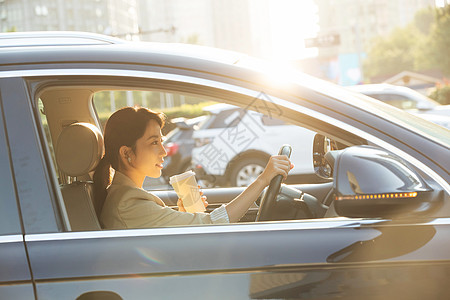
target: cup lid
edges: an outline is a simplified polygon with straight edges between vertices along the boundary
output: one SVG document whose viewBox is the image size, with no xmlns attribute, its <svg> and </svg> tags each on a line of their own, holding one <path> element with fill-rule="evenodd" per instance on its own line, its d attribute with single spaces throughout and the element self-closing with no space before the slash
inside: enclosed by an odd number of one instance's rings
<svg viewBox="0 0 450 300">
<path fill-rule="evenodd" d="M 191 170 L 190 170 L 183 173 L 176 175 L 171 176 L 169 180 L 169 182 L 171 185 L 176 182 L 180 181 L 192 176 L 195 176 L 195 172 L 194 172 Z"/>
</svg>

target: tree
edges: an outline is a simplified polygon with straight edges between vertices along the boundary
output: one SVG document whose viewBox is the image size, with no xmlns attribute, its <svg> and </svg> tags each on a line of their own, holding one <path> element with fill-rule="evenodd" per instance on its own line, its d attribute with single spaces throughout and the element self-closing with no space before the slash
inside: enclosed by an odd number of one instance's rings
<svg viewBox="0 0 450 300">
<path fill-rule="evenodd" d="M 425 35 L 429 35 L 430 33 L 435 20 L 435 13 L 434 9 L 428 8 L 429 9 L 424 9 L 420 10 L 416 13 L 412 22 L 414 27 L 416 27 L 420 32 L 421 33 Z"/>
<path fill-rule="evenodd" d="M 405 70 L 423 71 L 432 69 L 439 70 L 445 75 L 450 75 L 450 57 L 448 54 L 450 47 L 450 4 L 442 8 L 430 9 L 425 9 L 417 12 L 413 21 L 405 27 L 395 29 L 386 37 L 379 37 L 375 39 L 373 45 L 368 51 L 367 57 L 363 64 L 364 74 L 369 78 L 379 76 L 389 76 Z"/>
<path fill-rule="evenodd" d="M 433 30 L 430 36 L 430 40 L 431 48 L 434 49 L 433 53 L 434 63 L 439 66 L 441 71 L 446 75 L 450 75 L 450 57 L 449 53 L 450 45 L 450 4 L 436 11 L 436 22 L 434 26 Z"/>
<path fill-rule="evenodd" d="M 450 84 L 446 84 L 448 85 L 438 85 L 436 89 L 428 96 L 441 104 L 444 105 L 450 105 Z"/>
<path fill-rule="evenodd" d="M 410 70 L 414 69 L 414 54 L 417 47 L 416 42 L 420 34 L 414 26 L 410 25 L 404 28 L 397 28 L 388 37 L 379 37 L 374 40 L 373 46 L 369 49 L 367 57 L 363 64 L 364 74 L 370 78 L 375 76 L 395 74 L 404 70 Z"/>
</svg>

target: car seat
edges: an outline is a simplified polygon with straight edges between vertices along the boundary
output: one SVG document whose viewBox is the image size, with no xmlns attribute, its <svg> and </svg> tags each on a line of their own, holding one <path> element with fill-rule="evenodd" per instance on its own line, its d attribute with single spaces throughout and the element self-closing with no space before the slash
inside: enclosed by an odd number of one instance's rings
<svg viewBox="0 0 450 300">
<path fill-rule="evenodd" d="M 100 204 L 96 205 L 93 193 L 93 183 L 90 179 L 89 173 L 95 169 L 99 162 L 104 151 L 103 137 L 99 129 L 95 126 L 88 123 L 73 123 L 63 129 L 58 138 L 55 152 L 57 165 L 62 172 L 69 177 L 68 183 L 60 185 L 61 190 L 72 231 L 97 230 L 101 229 L 99 222 L 98 216 L 101 210 Z"/>
</svg>

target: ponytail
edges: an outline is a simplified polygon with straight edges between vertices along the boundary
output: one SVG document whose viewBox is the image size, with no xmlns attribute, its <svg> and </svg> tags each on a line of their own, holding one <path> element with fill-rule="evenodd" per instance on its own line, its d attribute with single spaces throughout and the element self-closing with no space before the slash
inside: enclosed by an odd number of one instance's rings
<svg viewBox="0 0 450 300">
<path fill-rule="evenodd" d="M 100 161 L 97 167 L 93 176 L 94 186 L 93 184 L 94 194 L 94 207 L 97 215 L 99 218 L 104 203 L 107 195 L 107 188 L 111 183 L 111 164 L 105 154 Z"/>
</svg>

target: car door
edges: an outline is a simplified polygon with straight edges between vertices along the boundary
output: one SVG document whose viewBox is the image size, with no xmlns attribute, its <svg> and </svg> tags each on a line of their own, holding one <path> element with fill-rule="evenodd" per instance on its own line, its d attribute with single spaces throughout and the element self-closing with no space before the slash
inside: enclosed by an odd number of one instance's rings
<svg viewBox="0 0 450 300">
<path fill-rule="evenodd" d="M 377 296 L 396 295 L 409 288 L 408 295 L 446 295 L 445 275 L 448 271 L 450 250 L 449 219 L 443 218 L 396 222 L 380 219 L 333 218 L 329 219 L 165 228 L 71 232 L 65 222 L 60 193 L 54 187 L 54 175 L 50 169 L 51 163 L 45 156 L 44 137 L 15 140 L 15 149 L 24 148 L 29 155 L 29 164 L 43 176 L 30 183 L 31 192 L 41 192 L 38 203 L 24 213 L 27 249 L 39 299 L 88 299 L 104 297 L 130 299 L 183 299 L 313 298 L 335 298 L 337 294 L 355 298 L 359 295 Z M 21 96 L 15 106 L 8 106 L 9 112 L 30 110 L 28 95 L 17 86 L 13 93 Z M 18 133 L 36 132 L 31 119 L 8 119 L 8 123 L 22 126 Z M 26 166 L 20 165 L 20 151 L 13 152 L 13 164 L 22 167 L 16 178 L 27 177 Z M 20 191 L 19 198 L 21 203 L 31 206 L 30 191 Z M 420 290 L 425 285 L 433 289 Z M 45 221 L 34 216 L 45 216 Z M 418 280 L 424 284 L 414 284 Z M 405 271 L 408 277 L 401 276 Z"/>
<path fill-rule="evenodd" d="M 32 246 L 38 297 L 44 299 L 73 299 L 87 293 L 92 296 L 100 292 L 125 299 L 263 299 L 310 298 L 333 299 L 338 295 L 344 298 L 398 299 L 404 296 L 408 299 L 436 299 L 450 295 L 446 282 L 449 270 L 449 228 L 448 218 L 421 224 L 391 224 L 387 221 L 330 220 L 285 222 L 220 226 L 151 229 L 34 235 L 28 241 Z"/>
<path fill-rule="evenodd" d="M 3 85 L 0 89 L 0 190 L 0 291 L 0 299 L 34 299 L 34 293 L 31 273 L 28 263 L 27 252 L 23 239 L 22 226 L 19 214 L 19 209 L 17 204 L 16 183 L 11 161 L 11 155 L 9 147 L 10 142 L 7 138 L 7 131 L 5 127 L 5 123 L 3 107 L 3 99 L 7 96 Z"/>
</svg>

